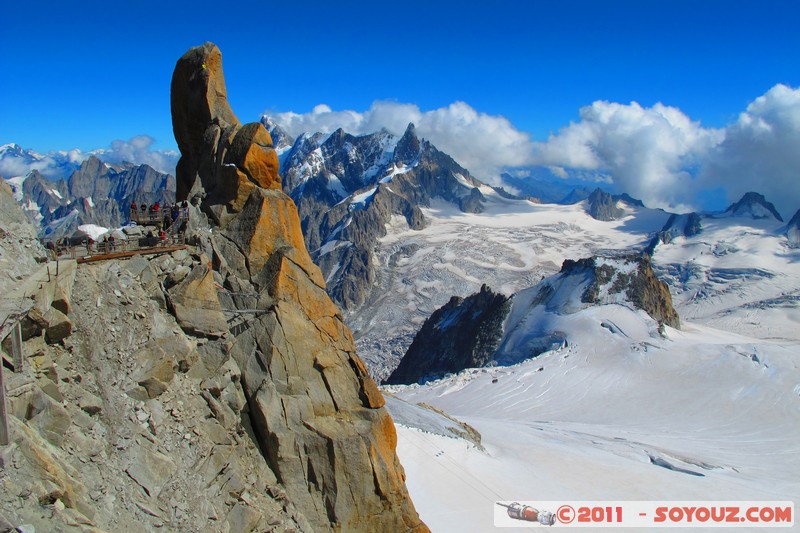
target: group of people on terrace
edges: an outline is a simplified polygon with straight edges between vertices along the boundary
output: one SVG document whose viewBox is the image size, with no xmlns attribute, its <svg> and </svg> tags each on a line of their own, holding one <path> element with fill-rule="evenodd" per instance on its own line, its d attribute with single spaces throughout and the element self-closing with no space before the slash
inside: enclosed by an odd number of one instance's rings
<svg viewBox="0 0 800 533">
<path fill-rule="evenodd" d="M 162 208 L 158 201 L 153 204 L 148 206 L 146 203 L 138 204 L 134 200 L 130 207 L 130 221 L 142 224 L 162 222 L 162 226 L 165 230 L 181 217 L 182 213 L 187 219 L 188 211 L 188 202 L 176 203 L 172 205 L 168 204 Z"/>
</svg>

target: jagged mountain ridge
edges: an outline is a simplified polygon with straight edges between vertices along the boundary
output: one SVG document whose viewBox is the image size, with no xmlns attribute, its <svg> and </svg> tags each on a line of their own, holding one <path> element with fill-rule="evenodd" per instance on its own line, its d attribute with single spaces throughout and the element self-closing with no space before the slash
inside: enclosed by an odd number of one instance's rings
<svg viewBox="0 0 800 533">
<path fill-rule="evenodd" d="M 484 199 L 479 187 L 483 184 L 471 176 L 468 171 L 427 141 L 418 137 L 415 126 L 410 124 L 400 139 L 383 130 L 370 135 L 353 136 L 340 129 L 327 136 L 319 133 L 302 135 L 284 156 L 281 172 L 284 177 L 284 190 L 298 205 L 307 246 L 326 277 L 330 293 L 334 300 L 346 309 L 355 309 L 365 302 L 376 279 L 374 252 L 378 239 L 386 235 L 386 225 L 394 216 L 403 217 L 410 229 L 421 229 L 425 223 L 420 207 L 430 206 L 432 199 L 442 199 L 456 206 L 463 212 L 480 213 Z M 280 139 L 289 137 L 265 117 L 261 122 L 272 126 L 272 132 Z"/>
<path fill-rule="evenodd" d="M 81 224 L 94 224 L 107 227 L 119 227 L 128 221 L 131 202 L 152 204 L 158 201 L 163 205 L 175 199 L 175 177 L 159 172 L 147 165 L 135 165 L 129 164 L 111 165 L 92 155 L 88 158 L 65 180 L 51 180 L 35 169 L 26 175 L 7 180 L 14 190 L 15 197 L 23 206 L 29 217 L 40 229 L 40 236 L 49 239 L 57 239 L 70 234 Z"/>
<path fill-rule="evenodd" d="M 397 368 L 387 380 L 388 384 L 409 384 L 442 377 L 446 374 L 489 364 L 512 365 L 569 342 L 568 336 L 557 329 L 550 329 L 548 315 L 572 315 L 593 306 L 618 305 L 646 312 L 656 332 L 664 326 L 680 328 L 680 320 L 674 308 L 668 286 L 656 277 L 647 254 L 583 258 L 579 260 L 565 260 L 559 273 L 544 280 L 535 286 L 516 293 L 509 298 L 495 294 L 484 285 L 479 292 L 465 299 L 455 298 L 434 313 L 424 324 Z M 602 325 L 613 331 L 618 328 L 612 323 Z"/>
</svg>

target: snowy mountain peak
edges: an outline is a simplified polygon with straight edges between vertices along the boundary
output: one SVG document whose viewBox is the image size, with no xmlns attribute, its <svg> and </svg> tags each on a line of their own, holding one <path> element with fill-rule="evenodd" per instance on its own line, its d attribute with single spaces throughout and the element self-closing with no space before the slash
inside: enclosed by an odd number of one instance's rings
<svg viewBox="0 0 800 533">
<path fill-rule="evenodd" d="M 280 157 L 284 153 L 291 149 L 295 142 L 295 140 L 276 122 L 269 115 L 262 115 L 260 123 L 261 122 L 270 134 L 273 142 L 273 147 Z"/>
<path fill-rule="evenodd" d="M 395 148 L 394 160 L 398 163 L 405 165 L 410 165 L 419 157 L 421 149 L 421 143 L 416 133 L 416 129 L 414 123 L 409 123 L 408 127 Z"/>
<path fill-rule="evenodd" d="M 729 206 L 723 214 L 723 216 L 748 217 L 755 219 L 764 219 L 773 218 L 778 221 L 783 222 L 782 218 L 772 203 L 767 201 L 763 195 L 755 192 L 747 192 L 739 201 Z"/>
<path fill-rule="evenodd" d="M 17 157 L 22 156 L 23 150 L 17 143 L 11 143 L 0 146 L 0 158 L 10 155 L 17 156 Z"/>
<path fill-rule="evenodd" d="M 571 313 L 590 305 L 619 304 L 643 310 L 660 323 L 679 328 L 680 323 L 677 313 L 674 309 L 667 285 L 658 279 L 652 269 L 649 256 L 635 254 L 618 256 L 597 256 L 576 260 L 564 260 L 559 274 L 542 282 L 537 290 L 534 305 L 544 304 L 549 310 L 560 313 Z"/>
</svg>

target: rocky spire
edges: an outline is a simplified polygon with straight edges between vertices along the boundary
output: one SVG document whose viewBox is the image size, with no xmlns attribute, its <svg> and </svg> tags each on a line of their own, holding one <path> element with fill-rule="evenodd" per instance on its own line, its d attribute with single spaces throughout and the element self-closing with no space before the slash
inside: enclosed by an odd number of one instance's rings
<svg viewBox="0 0 800 533">
<path fill-rule="evenodd" d="M 420 154 L 421 146 L 419 138 L 417 137 L 415 125 L 413 123 L 409 123 L 404 134 L 398 142 L 395 151 L 395 160 L 399 163 L 410 165 L 418 158 Z"/>
<path fill-rule="evenodd" d="M 624 211 L 617 206 L 617 200 L 610 194 L 597 187 L 590 195 L 587 200 L 587 210 L 590 215 L 597 220 L 608 221 L 619 219 L 624 215 Z"/>
<path fill-rule="evenodd" d="M 226 226 L 229 214 L 241 211 L 248 194 L 255 188 L 280 189 L 279 164 L 270 135 L 261 123 L 250 123 L 242 126 L 229 105 L 222 66 L 221 52 L 215 44 L 208 43 L 191 49 L 177 62 L 171 83 L 171 106 L 174 132 L 181 154 L 176 170 L 178 202 L 194 196 L 204 197 L 204 210 L 221 226 Z"/>
<path fill-rule="evenodd" d="M 190 291 L 175 291 L 173 305 L 196 302 L 200 295 L 210 300 L 202 309 L 221 309 L 214 281 L 231 289 L 225 306 L 248 311 L 231 331 L 212 331 L 209 336 L 222 335 L 240 368 L 252 426 L 265 459 L 291 501 L 317 530 L 366 531 L 426 531 L 406 491 L 403 469 L 395 452 L 396 433 L 382 396 L 356 352 L 352 335 L 326 292 L 323 277 L 306 250 L 295 203 L 282 192 L 270 136 L 262 124 L 240 126 L 227 102 L 219 48 L 209 42 L 188 52 L 178 61 L 172 81 L 173 126 L 182 155 L 178 168 L 178 195 L 202 197 L 202 207 L 220 227 L 201 240 L 211 261 L 192 277 L 196 286 Z"/>
</svg>

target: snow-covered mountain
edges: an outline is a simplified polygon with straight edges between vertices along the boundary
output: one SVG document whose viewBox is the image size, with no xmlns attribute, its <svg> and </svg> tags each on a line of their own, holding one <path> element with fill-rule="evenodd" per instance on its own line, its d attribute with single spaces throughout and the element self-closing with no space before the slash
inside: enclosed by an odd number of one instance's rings
<svg viewBox="0 0 800 533">
<path fill-rule="evenodd" d="M 567 346 L 572 342 L 565 333 L 552 325 L 551 315 L 569 315 L 593 306 L 614 304 L 645 313 L 651 322 L 650 329 L 656 333 L 666 326 L 680 328 L 680 320 L 673 306 L 669 288 L 653 274 L 649 256 L 644 254 L 584 258 L 577 261 L 565 260 L 559 273 L 543 280 L 533 287 L 520 291 L 509 298 L 494 294 L 485 286 L 477 293 L 463 300 L 454 298 L 430 317 L 416 335 L 409 349 L 386 382 L 392 384 L 409 384 L 438 377 L 472 367 L 491 365 L 512 365 L 558 347 Z M 615 324 L 609 322 L 601 325 L 615 332 L 621 331 Z"/>
<path fill-rule="evenodd" d="M 613 278 L 598 287 L 596 300 L 588 305 L 584 296 L 592 282 L 577 271 L 556 274 L 515 293 L 495 354 L 511 365 L 470 369 L 421 385 L 383 387 L 410 406 L 392 407 L 400 412 L 398 452 L 406 468 L 407 483 L 421 516 L 433 531 L 485 531 L 493 528 L 495 501 L 629 501 L 633 500 L 690 501 L 797 501 L 800 496 L 800 459 L 796 445 L 800 432 L 800 250 L 791 247 L 786 225 L 759 208 L 673 217 L 666 213 L 627 205 L 622 219 L 604 222 L 589 217 L 581 206 L 529 206 L 530 212 L 511 201 L 501 210 L 489 200 L 486 211 L 494 214 L 491 234 L 482 215 L 459 215 L 463 235 L 477 233 L 522 252 L 523 245 L 508 238 L 512 219 L 523 227 L 563 224 L 560 234 L 550 230 L 548 244 L 538 257 L 528 251 L 526 271 L 553 254 L 572 255 L 578 249 L 639 250 L 662 229 L 676 230 L 652 249 L 652 267 L 669 285 L 673 303 L 681 317 L 681 330 L 662 324 L 627 301 L 614 301 Z M 447 413 L 480 433 L 480 441 L 455 438 L 429 421 L 421 425 L 407 413 L 417 402 Z M 424 231 L 426 256 L 438 256 L 438 271 L 458 272 L 454 262 L 470 248 L 460 243 L 455 251 L 438 248 L 431 227 L 450 224 L 434 220 Z M 422 288 L 421 255 L 406 263 L 418 288 Z M 613 264 L 614 272 L 625 272 L 625 265 L 612 258 L 594 264 Z M 439 233 L 439 242 L 458 243 L 454 231 L 452 240 Z M 536 242 L 537 232 L 529 228 L 528 241 Z M 490 269 L 478 272 L 483 281 L 489 280 Z M 504 292 L 514 284 L 502 275 Z M 439 286 L 459 286 L 426 280 Z M 763 530 L 749 524 L 748 531 Z"/>
<path fill-rule="evenodd" d="M 755 192 L 747 192 L 741 199 L 730 206 L 719 216 L 748 217 L 756 219 L 774 219 L 783 222 L 783 219 L 772 203 L 767 201 L 763 195 Z"/>
<path fill-rule="evenodd" d="M 671 214 L 620 201 L 616 204 L 626 214 L 617 220 L 600 221 L 589 215 L 586 201 L 570 205 L 544 204 L 506 197 L 489 187 L 480 186 L 484 210 L 480 213 L 464 213 L 447 202 L 436 200 L 422 210 L 428 224 L 420 230 L 411 230 L 401 217 L 393 217 L 387 227 L 386 236 L 380 239 L 374 251 L 377 274 L 371 293 L 363 306 L 350 314 L 348 320 L 357 338 L 360 353 L 378 379 L 385 379 L 408 348 L 419 327 L 438 308 L 446 304 L 452 296 L 466 297 L 487 284 L 495 291 L 508 295 L 533 286 L 543 278 L 557 273 L 565 259 L 575 260 L 605 253 L 642 251 Z"/>
<path fill-rule="evenodd" d="M 0 176 L 7 178 L 25 175 L 35 170 L 47 177 L 53 179 L 67 178 L 71 173 L 78 169 L 80 165 L 90 154 L 85 154 L 78 150 L 49 152 L 51 153 L 43 154 L 25 148 L 13 143 L 0 146 Z"/>
<path fill-rule="evenodd" d="M 477 292 L 484 283 L 507 296 L 532 286 L 543 278 L 557 273 L 565 259 L 574 260 L 599 255 L 651 252 L 655 273 L 669 284 L 679 315 L 694 320 L 715 319 L 702 311 L 702 296 L 726 294 L 735 315 L 734 306 L 747 304 L 755 307 L 789 305 L 788 313 L 795 313 L 798 273 L 792 267 L 786 226 L 776 220 L 718 214 L 676 215 L 647 208 L 634 201 L 617 200 L 615 205 L 625 213 L 618 220 L 602 221 L 589 216 L 587 201 L 571 205 L 538 204 L 525 200 L 507 198 L 488 187 L 481 187 L 484 212 L 466 214 L 439 200 L 422 209 L 427 224 L 422 230 L 410 230 L 402 218 L 393 217 L 374 251 L 377 273 L 368 300 L 348 317 L 362 355 L 376 378 L 384 380 L 407 350 L 420 326 L 434 311 L 448 302 L 452 296 L 464 297 Z M 764 247 L 761 252 L 751 249 L 741 256 L 731 255 L 740 237 L 752 247 Z M 703 264 L 726 252 L 730 265 L 720 269 Z M 670 244 L 652 244 L 665 229 L 673 228 Z M 766 279 L 775 286 L 770 290 L 758 280 Z M 702 254 L 698 246 L 705 246 L 712 255 Z M 759 261 L 768 268 L 751 267 Z M 738 287 L 750 287 L 744 295 Z M 696 251 L 681 250 L 686 246 Z"/>
<path fill-rule="evenodd" d="M 35 169 L 25 175 L 12 177 L 6 181 L 12 188 L 15 197 L 30 218 L 40 230 L 40 238 L 57 239 L 70 234 L 81 224 L 94 224 L 107 227 L 116 227 L 128 221 L 129 206 L 132 202 L 152 204 L 157 201 L 164 204 L 175 200 L 175 180 L 173 176 L 158 172 L 146 165 L 133 165 L 129 164 L 113 165 L 103 162 L 95 156 L 90 156 L 64 180 L 51 180 Z"/>
<path fill-rule="evenodd" d="M 298 206 L 307 247 L 326 278 L 329 295 L 346 310 L 360 309 L 372 296 L 379 266 L 375 261 L 375 250 L 378 240 L 387 235 L 387 228 L 393 218 L 402 219 L 406 228 L 419 231 L 427 223 L 421 209 L 439 200 L 463 212 L 476 213 L 482 211 L 485 200 L 482 191 L 483 184 L 470 176 L 469 172 L 427 141 L 418 137 L 414 125 L 410 124 L 404 134 L 399 138 L 383 130 L 367 135 L 353 136 L 340 129 L 330 134 L 304 134 L 295 141 L 291 149 L 283 151 L 281 171 L 284 191 L 292 197 Z M 288 142 L 288 136 L 265 117 L 263 123 L 270 125 L 273 138 Z"/>
</svg>

